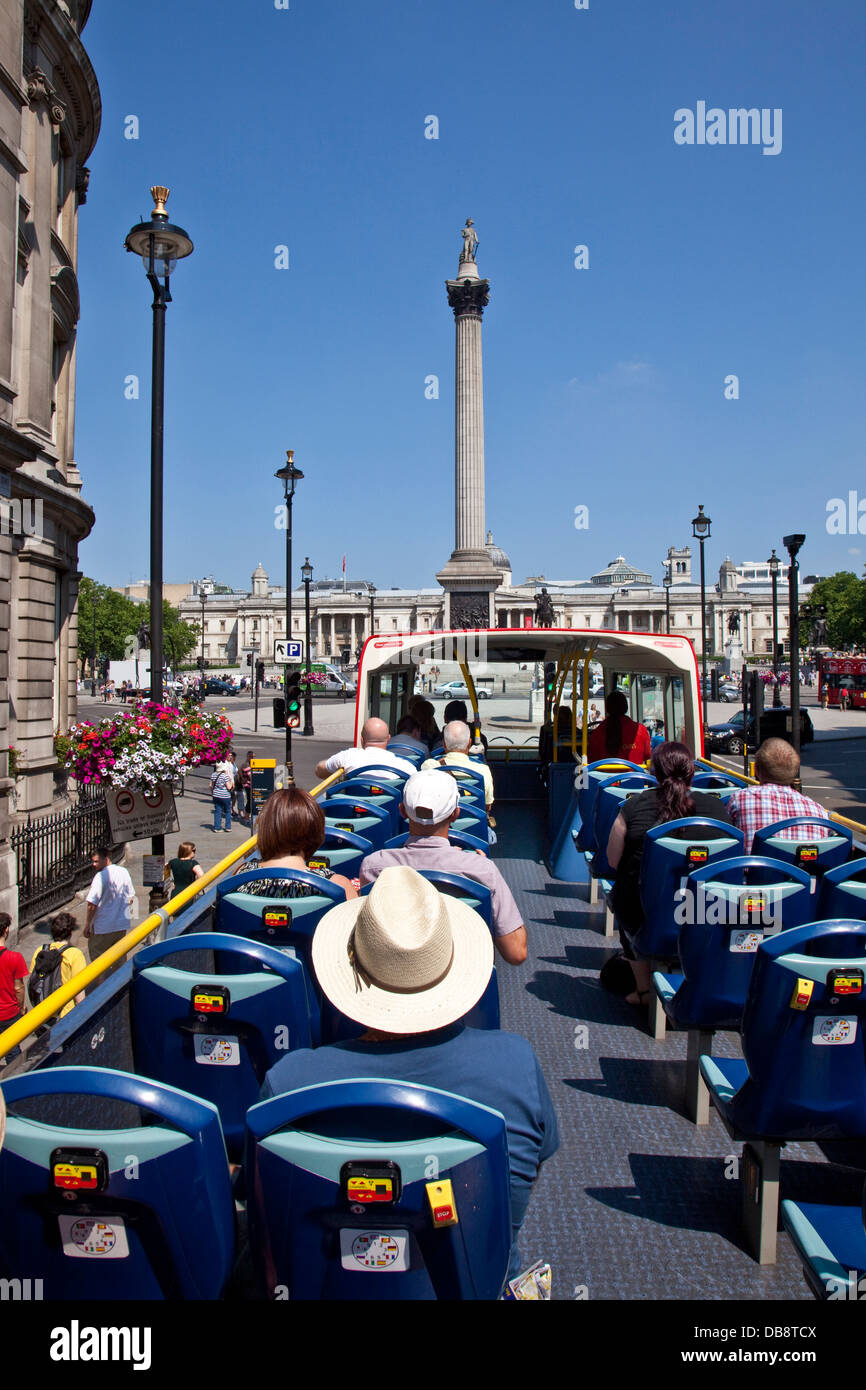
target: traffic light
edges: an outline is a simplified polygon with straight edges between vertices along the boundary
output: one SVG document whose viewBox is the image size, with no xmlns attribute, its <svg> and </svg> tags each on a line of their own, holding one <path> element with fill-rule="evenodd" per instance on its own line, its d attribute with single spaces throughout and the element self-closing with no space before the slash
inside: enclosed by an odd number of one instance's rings
<svg viewBox="0 0 866 1390">
<path fill-rule="evenodd" d="M 545 700 L 552 699 L 555 690 L 556 662 L 546 662 L 544 666 L 544 684 Z"/>
<path fill-rule="evenodd" d="M 263 660 L 258 660 L 256 663 L 256 681 L 259 685 L 263 684 L 265 677 L 265 664 Z"/>
<path fill-rule="evenodd" d="M 281 729 L 285 728 L 285 700 L 281 697 L 275 697 L 273 700 L 273 727 Z"/>
<path fill-rule="evenodd" d="M 251 668 L 253 664 L 253 658 L 252 653 L 247 653 L 246 658 L 246 665 Z"/>
<path fill-rule="evenodd" d="M 720 694 L 719 685 L 720 685 L 718 668 L 714 668 L 710 674 L 710 697 L 713 702 L 718 702 L 720 698 Z"/>
<path fill-rule="evenodd" d="M 293 729 L 300 727 L 301 711 L 301 685 L 302 671 L 300 666 L 287 668 L 286 698 L 286 728 Z"/>
<path fill-rule="evenodd" d="M 756 745 L 761 743 L 761 719 L 764 708 L 764 683 L 759 672 L 749 672 L 747 679 L 748 694 L 747 692 L 749 720 L 754 721 L 755 737 Z"/>
</svg>

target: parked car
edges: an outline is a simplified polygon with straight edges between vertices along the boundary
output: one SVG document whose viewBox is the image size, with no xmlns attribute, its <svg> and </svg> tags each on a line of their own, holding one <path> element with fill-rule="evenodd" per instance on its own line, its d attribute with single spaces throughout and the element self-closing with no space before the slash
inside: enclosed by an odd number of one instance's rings
<svg viewBox="0 0 866 1390">
<path fill-rule="evenodd" d="M 709 725 L 705 742 L 707 752 L 742 754 L 744 747 L 743 724 L 743 713 L 741 709 L 726 722 Z M 775 709 L 766 709 L 761 716 L 760 738 L 756 738 L 756 720 L 750 716 L 747 733 L 747 745 L 750 750 L 769 737 L 779 737 L 790 743 L 792 739 L 789 726 L 791 717 L 790 708 L 782 707 Z M 808 711 L 800 709 L 800 738 L 801 747 L 814 740 L 814 729 Z"/>
<path fill-rule="evenodd" d="M 468 688 L 463 680 L 454 680 L 436 686 L 433 691 L 433 696 L 449 700 L 460 699 L 468 700 L 470 696 Z M 489 699 L 491 694 L 489 690 L 476 685 L 476 692 L 479 699 Z"/>
<path fill-rule="evenodd" d="M 204 693 L 207 695 L 214 694 L 235 696 L 238 692 L 236 687 L 222 680 L 214 678 L 208 678 L 204 684 Z"/>
</svg>

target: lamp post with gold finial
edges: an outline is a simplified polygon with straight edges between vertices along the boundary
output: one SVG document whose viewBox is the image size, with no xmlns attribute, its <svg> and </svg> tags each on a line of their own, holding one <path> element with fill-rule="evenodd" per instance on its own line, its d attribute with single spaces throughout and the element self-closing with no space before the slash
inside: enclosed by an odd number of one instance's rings
<svg viewBox="0 0 866 1390">
<path fill-rule="evenodd" d="M 163 485 L 165 326 L 166 307 L 171 301 L 169 281 L 178 261 L 193 253 L 193 243 L 185 231 L 169 222 L 165 205 L 170 193 L 167 186 L 151 186 L 154 207 L 150 221 L 137 224 L 128 234 L 125 242 L 126 250 L 140 256 L 153 293 L 153 339 L 152 362 L 150 539 L 150 576 L 151 700 L 162 704 L 164 679 L 163 608 Z M 165 848 L 164 836 L 160 835 L 152 839 L 152 855 L 163 857 Z M 165 901 L 164 890 L 160 887 L 152 890 L 150 900 L 152 908 Z"/>
</svg>

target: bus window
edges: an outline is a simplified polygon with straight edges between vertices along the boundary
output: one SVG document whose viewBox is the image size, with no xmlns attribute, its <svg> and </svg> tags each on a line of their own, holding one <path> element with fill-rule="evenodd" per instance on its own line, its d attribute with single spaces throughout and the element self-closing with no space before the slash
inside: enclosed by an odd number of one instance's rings
<svg viewBox="0 0 866 1390">
<path fill-rule="evenodd" d="M 683 688 L 683 681 L 681 677 L 672 677 L 666 679 L 665 704 L 665 734 L 667 738 L 688 744 L 686 733 L 685 706 Z"/>
<path fill-rule="evenodd" d="M 651 675 L 641 675 L 633 681 L 637 711 L 634 716 L 638 722 L 643 723 L 652 734 L 663 733 L 665 728 L 664 685 L 662 678 Z"/>
<path fill-rule="evenodd" d="M 392 733 L 405 712 L 411 687 L 413 672 L 412 667 L 389 667 L 372 673 L 370 684 L 370 715 L 384 719 Z"/>
</svg>

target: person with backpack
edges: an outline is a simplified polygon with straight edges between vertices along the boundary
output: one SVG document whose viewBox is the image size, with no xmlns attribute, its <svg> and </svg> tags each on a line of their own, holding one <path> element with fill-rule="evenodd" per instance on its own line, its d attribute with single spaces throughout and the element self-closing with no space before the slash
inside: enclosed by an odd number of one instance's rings
<svg viewBox="0 0 866 1390">
<path fill-rule="evenodd" d="M 56 990 L 86 968 L 87 961 L 83 952 L 71 944 L 71 937 L 78 924 L 70 912 L 59 912 L 50 922 L 52 941 L 36 950 L 31 962 L 28 995 L 31 1006 L 35 1007 Z M 82 990 L 61 1009 L 58 1017 L 63 1017 L 86 998 Z"/>
<path fill-rule="evenodd" d="M 8 913 L 2 912 L 0 916 L 0 1035 L 22 1016 L 25 999 L 24 981 L 28 973 L 24 957 L 18 952 L 7 948 L 6 944 L 12 920 Z M 8 1052 L 4 1061 L 10 1061 L 20 1054 L 21 1048 L 17 1045 Z"/>
</svg>

